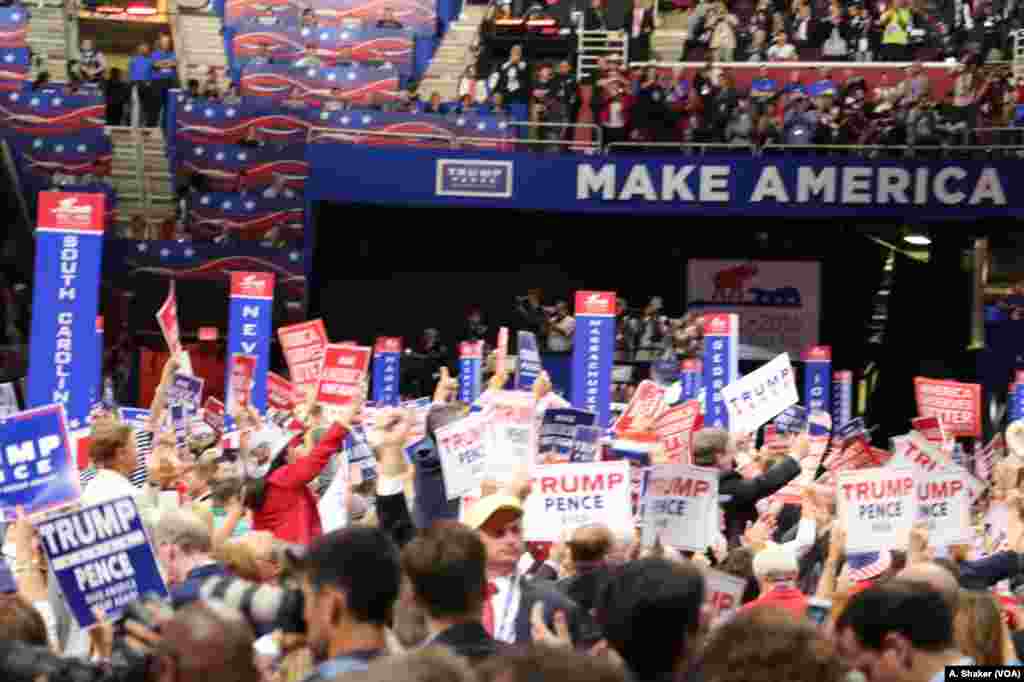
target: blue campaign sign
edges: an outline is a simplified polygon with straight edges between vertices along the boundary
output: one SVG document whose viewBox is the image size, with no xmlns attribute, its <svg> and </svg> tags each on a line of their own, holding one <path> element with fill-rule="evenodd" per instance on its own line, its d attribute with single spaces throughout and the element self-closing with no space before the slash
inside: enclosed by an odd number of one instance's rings
<svg viewBox="0 0 1024 682">
<path fill-rule="evenodd" d="M 795 405 L 788 408 L 775 418 L 774 423 L 777 434 L 798 434 L 804 431 L 807 426 L 810 412 L 806 407 L 799 405 Z"/>
<path fill-rule="evenodd" d="M 693 358 L 683 360 L 681 368 L 680 378 L 682 389 L 679 402 L 685 402 L 691 400 L 696 399 L 702 387 L 703 371 L 701 361 Z"/>
<path fill-rule="evenodd" d="M 256 357 L 256 367 L 252 377 L 253 382 L 250 397 L 251 404 L 262 413 L 267 409 L 267 377 L 269 370 L 273 303 L 275 275 L 267 272 L 231 272 L 227 358 L 239 354 Z M 228 362 L 226 369 L 225 386 L 231 386 L 233 363 Z M 226 425 L 232 423 L 230 417 L 225 416 Z"/>
<path fill-rule="evenodd" d="M 814 346 L 809 348 L 803 353 L 804 369 L 804 403 L 811 411 L 826 411 L 830 410 L 831 384 L 831 348 L 827 346 Z"/>
<path fill-rule="evenodd" d="M 571 408 L 545 409 L 542 419 L 539 435 L 539 453 L 543 462 L 549 454 L 558 463 L 570 461 L 572 456 L 580 427 L 594 427 L 597 417 L 595 413 Z"/>
<path fill-rule="evenodd" d="M 602 292 L 580 291 L 575 294 L 575 317 L 576 323 L 573 349 L 572 370 L 572 404 L 577 408 L 597 414 L 597 426 L 607 427 L 611 425 L 611 380 L 616 331 L 617 298 L 615 292 Z"/>
<path fill-rule="evenodd" d="M 51 509 L 77 501 L 81 494 L 79 475 L 74 453 L 70 444 L 63 405 L 55 404 L 17 413 L 5 420 L 0 420 L 0 445 L 4 451 L 0 455 L 0 509 L 5 520 L 13 520 L 16 507 L 21 506 L 30 514 Z"/>
<path fill-rule="evenodd" d="M 473 342 L 463 342 L 459 344 L 459 400 L 468 404 L 473 404 L 481 394 L 482 386 L 482 366 L 484 347 L 484 341 L 475 341 Z"/>
<path fill-rule="evenodd" d="M 530 390 L 543 369 L 538 342 L 535 334 L 527 331 L 519 331 L 517 335 L 518 341 L 517 345 L 518 351 L 515 379 L 515 390 Z"/>
<path fill-rule="evenodd" d="M 867 432 L 866 425 L 863 418 L 858 417 L 853 419 L 848 422 L 842 424 L 835 432 L 837 439 L 844 443 L 859 437 L 866 436 Z"/>
<path fill-rule="evenodd" d="M 853 417 L 853 373 L 847 369 L 833 373 L 833 380 L 832 419 L 834 425 L 847 424 Z"/>
<path fill-rule="evenodd" d="M 120 420 L 124 423 L 130 425 L 137 430 L 148 430 L 150 427 L 151 411 L 147 409 L 120 407 L 118 411 Z"/>
<path fill-rule="evenodd" d="M 99 396 L 99 387 L 95 385 L 100 375 L 96 365 L 100 356 L 96 328 L 103 243 L 104 217 L 104 196 L 99 194 L 43 192 L 38 195 L 38 228 L 36 232 L 36 248 L 27 401 L 29 408 L 58 403 L 64 405 L 70 428 L 75 429 L 85 427 L 95 396 Z"/>
<path fill-rule="evenodd" d="M 1015 383 L 1013 393 L 1013 399 L 1010 406 L 1010 422 L 1024 419 L 1024 383 Z"/>
<path fill-rule="evenodd" d="M 594 158 L 481 150 L 437 150 L 327 143 L 309 146 L 305 159 L 309 163 L 306 199 L 426 206 L 434 205 L 642 215 L 671 214 L 702 216 L 903 218 L 911 212 L 918 218 L 966 218 L 1024 216 L 1024 193 L 1013 190 L 1018 181 L 1014 160 L 999 161 L 838 158 L 807 154 L 765 155 L 715 155 L 681 158 L 677 155 L 618 155 Z M 393 170 L 398 167 L 403 169 L 403 182 L 396 188 Z"/>
<path fill-rule="evenodd" d="M 49 562 L 51 576 L 55 577 L 71 613 L 81 628 L 88 628 L 96 623 L 92 610 L 98 607 L 110 621 L 120 618 L 126 606 L 149 594 L 167 597 L 167 591 L 134 500 L 130 497 L 124 497 L 44 521 L 36 527 Z"/>
<path fill-rule="evenodd" d="M 576 428 L 576 437 L 570 457 L 570 462 L 577 463 L 587 463 L 600 461 L 602 429 L 595 426 L 581 426 Z"/>
<path fill-rule="evenodd" d="M 376 340 L 373 361 L 373 397 L 378 406 L 397 406 L 400 400 L 400 362 L 402 347 L 402 339 L 395 337 L 381 337 Z"/>
<path fill-rule="evenodd" d="M 710 427 L 728 429 L 729 423 L 728 410 L 721 394 L 721 389 L 739 378 L 738 362 L 739 352 L 739 316 L 734 314 L 715 314 L 706 316 L 704 321 L 705 353 L 703 364 L 703 385 L 706 391 L 704 411 L 705 415 L 705 426 Z"/>
</svg>

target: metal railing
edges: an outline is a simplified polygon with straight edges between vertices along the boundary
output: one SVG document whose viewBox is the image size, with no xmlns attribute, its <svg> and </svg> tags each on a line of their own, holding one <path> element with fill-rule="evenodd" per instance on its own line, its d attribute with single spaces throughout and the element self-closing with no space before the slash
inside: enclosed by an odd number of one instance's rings
<svg viewBox="0 0 1024 682">
<path fill-rule="evenodd" d="M 592 131 L 593 136 L 593 143 L 589 145 L 585 143 L 576 143 L 588 146 L 596 146 L 603 149 L 603 130 L 599 125 L 591 123 L 559 123 L 524 121 L 511 121 L 507 122 L 508 127 L 521 128 L 526 130 L 528 134 L 533 129 L 546 129 L 557 128 L 562 130 L 562 137 L 564 137 L 566 132 L 577 129 L 588 129 Z"/>
<path fill-rule="evenodd" d="M 1016 155 L 1024 153 L 1024 145 L 882 145 L 821 145 L 805 144 L 801 145 L 785 144 L 766 144 L 761 149 L 761 154 L 794 152 L 827 155 L 831 152 L 837 155 L 859 156 L 872 155 L 902 156 L 909 159 L 919 154 L 939 156 L 945 158 L 970 156 L 974 158 L 981 156 L 994 157 Z"/>
<path fill-rule="evenodd" d="M 580 141 L 573 139 L 525 139 L 513 137 L 502 137 L 480 136 L 469 134 L 445 133 L 408 133 L 346 128 L 313 127 L 308 131 L 306 139 L 309 144 L 328 142 L 338 142 L 350 144 L 361 144 L 377 142 L 396 141 L 437 143 L 435 145 L 454 149 L 470 147 L 494 147 L 509 151 L 522 148 L 546 147 L 551 148 L 567 147 L 585 153 L 599 152 L 602 148 L 600 127 L 593 124 L 548 124 L 521 122 L 509 122 L 509 126 L 528 128 L 532 126 L 561 128 L 567 130 L 578 128 L 596 128 L 596 140 L 591 142 Z"/>
<path fill-rule="evenodd" d="M 741 143 L 697 143 L 675 142 L 657 142 L 630 141 L 610 143 L 603 148 L 607 154 L 616 150 L 635 149 L 676 149 L 683 152 L 694 151 L 699 155 L 703 155 L 709 152 L 721 152 L 726 153 L 736 150 L 741 150 L 755 152 L 757 151 L 756 145 Z"/>
<path fill-rule="evenodd" d="M 453 133 L 443 134 L 401 133 L 360 129 L 341 128 L 311 127 L 307 134 L 307 143 L 311 144 L 325 142 L 339 142 L 357 144 L 362 143 L 363 138 L 376 138 L 415 141 L 430 141 L 439 142 L 450 147 L 455 147 L 457 136 Z"/>
</svg>

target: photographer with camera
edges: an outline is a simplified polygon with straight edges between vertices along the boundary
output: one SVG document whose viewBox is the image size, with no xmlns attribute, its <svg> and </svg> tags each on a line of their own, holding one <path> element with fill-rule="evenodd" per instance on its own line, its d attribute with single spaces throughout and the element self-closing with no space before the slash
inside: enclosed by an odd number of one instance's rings
<svg viewBox="0 0 1024 682">
<path fill-rule="evenodd" d="M 542 304 L 543 291 L 538 288 L 529 289 L 526 296 L 516 297 L 516 310 L 521 319 L 518 324 L 519 330 L 533 332 L 537 337 L 538 343 L 543 344 L 544 329 L 547 319 L 547 315 Z"/>
</svg>

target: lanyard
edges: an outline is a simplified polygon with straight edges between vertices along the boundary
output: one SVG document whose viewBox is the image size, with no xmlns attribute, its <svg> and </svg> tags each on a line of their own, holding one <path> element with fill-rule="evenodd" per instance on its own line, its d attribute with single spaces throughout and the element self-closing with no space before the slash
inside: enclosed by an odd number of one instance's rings
<svg viewBox="0 0 1024 682">
<path fill-rule="evenodd" d="M 501 618 L 495 623 L 494 632 L 495 632 L 494 639 L 511 644 L 515 643 L 515 637 L 514 618 L 511 617 L 518 589 L 519 575 L 517 574 L 511 578 L 509 588 L 501 614 Z"/>
</svg>

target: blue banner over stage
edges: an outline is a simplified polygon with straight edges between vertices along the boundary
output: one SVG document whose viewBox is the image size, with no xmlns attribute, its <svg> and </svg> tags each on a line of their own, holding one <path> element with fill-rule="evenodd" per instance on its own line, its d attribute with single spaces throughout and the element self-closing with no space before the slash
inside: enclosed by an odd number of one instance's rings
<svg viewBox="0 0 1024 682">
<path fill-rule="evenodd" d="M 537 338 L 534 333 L 526 331 L 519 331 L 517 335 L 517 363 L 515 377 L 515 390 L 530 390 L 543 369 Z"/>
<path fill-rule="evenodd" d="M 803 379 L 804 397 L 803 403 L 811 411 L 829 412 L 831 408 L 831 346 L 812 346 L 804 351 L 803 355 L 804 369 Z"/>
<path fill-rule="evenodd" d="M 397 337 L 381 337 L 376 340 L 373 359 L 373 399 L 378 407 L 389 407 L 398 406 L 400 399 L 400 362 L 402 347 L 402 339 Z"/>
<path fill-rule="evenodd" d="M 852 420 L 853 416 L 853 372 L 848 370 L 841 370 L 833 373 L 832 419 L 834 425 L 846 424 Z"/>
<path fill-rule="evenodd" d="M 269 370 L 274 288 L 275 278 L 273 274 L 264 272 L 231 272 L 227 358 L 237 354 L 253 356 L 257 358 L 250 398 L 250 403 L 263 413 L 267 406 L 267 374 Z M 225 381 L 226 387 L 231 385 L 232 363 L 227 363 Z M 230 423 L 230 418 L 225 416 L 226 423 Z"/>
<path fill-rule="evenodd" d="M 136 505 L 132 497 L 124 497 L 41 522 L 37 527 L 43 549 L 48 557 L 51 576 L 55 577 L 69 609 L 80 627 L 87 628 L 96 623 L 93 609 L 99 608 L 109 621 L 120 618 L 126 606 L 149 594 L 166 597 L 167 591 Z"/>
<path fill-rule="evenodd" d="M 70 444 L 63 405 L 55 404 L 20 412 L 0 422 L 0 510 L 4 521 L 14 520 L 16 507 L 21 506 L 30 514 L 51 509 L 77 501 L 81 494 L 77 464 Z"/>
<path fill-rule="evenodd" d="M 797 154 L 749 156 L 707 154 L 699 157 L 617 155 L 613 157 L 543 156 L 515 152 L 364 147 L 323 141 L 306 148 L 309 176 L 305 189 L 309 199 L 371 203 L 486 207 L 560 211 L 641 214 L 681 213 L 703 216 L 739 216 L 902 218 L 910 212 L 921 218 L 964 218 L 1024 216 L 1024 192 L 1014 189 L 1019 181 L 1013 161 L 921 161 L 827 157 Z M 403 168 L 403 182 L 397 188 L 393 180 L 395 167 Z"/>
<path fill-rule="evenodd" d="M 59 402 L 64 406 L 70 429 L 85 428 L 92 405 L 92 397 L 100 394 L 96 383 L 99 373 L 95 365 L 99 357 L 96 328 L 103 243 L 104 196 L 100 194 L 75 194 L 56 192 L 43 192 L 38 195 L 38 217 L 27 399 L 30 408 Z"/>
<path fill-rule="evenodd" d="M 576 322 L 573 351 L 572 372 L 572 403 L 575 407 L 597 414 L 597 426 L 611 427 L 611 379 L 616 332 L 617 295 L 613 292 L 578 291 L 575 298 L 575 318 Z"/>
<path fill-rule="evenodd" d="M 473 404 L 481 394 L 482 388 L 482 366 L 484 351 L 484 341 L 467 341 L 459 344 L 459 400 L 468 404 Z"/>
<path fill-rule="evenodd" d="M 705 316 L 704 323 L 705 354 L 703 362 L 703 385 L 708 391 L 705 407 L 705 425 L 709 427 L 728 429 L 729 417 L 726 405 L 721 394 L 721 389 L 739 378 L 738 362 L 739 356 L 739 315 L 722 313 Z"/>
</svg>

